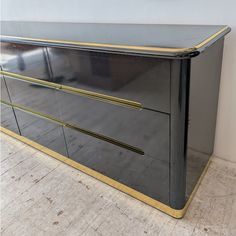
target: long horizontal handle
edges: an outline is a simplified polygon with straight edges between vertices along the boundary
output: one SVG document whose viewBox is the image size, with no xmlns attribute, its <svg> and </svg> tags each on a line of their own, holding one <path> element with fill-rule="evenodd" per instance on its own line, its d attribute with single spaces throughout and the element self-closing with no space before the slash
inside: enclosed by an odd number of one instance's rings
<svg viewBox="0 0 236 236">
<path fill-rule="evenodd" d="M 42 80 L 26 76 L 20 75 L 15 73 L 4 71 L 0 71 L 0 74 L 11 77 L 11 78 L 29 82 L 51 88 L 55 89 L 59 89 L 65 92 L 76 94 L 87 97 L 92 99 L 99 100 L 104 102 L 111 103 L 116 105 L 125 106 L 141 110 L 143 107 L 141 103 L 116 97 L 111 96 L 94 92 L 86 90 L 75 88 L 68 86 L 62 85 L 55 83 Z"/>
</svg>

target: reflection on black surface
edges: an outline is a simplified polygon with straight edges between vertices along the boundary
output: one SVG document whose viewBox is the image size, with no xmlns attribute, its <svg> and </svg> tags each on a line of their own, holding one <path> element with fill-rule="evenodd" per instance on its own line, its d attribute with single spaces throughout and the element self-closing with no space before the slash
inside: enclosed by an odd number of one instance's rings
<svg viewBox="0 0 236 236">
<path fill-rule="evenodd" d="M 15 109 L 16 115 L 21 133 L 24 136 L 40 144 L 61 154 L 67 156 L 67 151 L 65 142 L 63 132 L 62 126 L 59 125 L 52 122 L 25 112 Z"/>
<path fill-rule="evenodd" d="M 165 114 L 144 110 L 131 109 L 111 104 L 93 100 L 88 98 L 62 92 L 57 94 L 61 112 L 61 119 L 71 124 L 75 124 L 92 131 L 112 138 L 139 148 L 155 159 L 169 161 L 169 116 Z"/>
<path fill-rule="evenodd" d="M 170 90 L 169 91 L 170 81 L 169 60 L 165 60 L 154 58 L 143 57 L 124 55 L 94 52 L 52 48 L 48 48 L 49 55 L 53 76 L 53 82 L 59 83 L 73 87 L 81 88 L 96 92 L 139 102 L 143 104 L 143 106 L 165 112 L 169 112 Z"/>
<path fill-rule="evenodd" d="M 110 44 L 127 45 L 146 46 L 151 48 L 153 47 L 188 48 L 192 48 L 224 27 L 219 25 L 200 25 L 154 24 L 134 24 L 100 23 L 84 23 L 62 22 L 27 22 L 1 21 L 2 31 L 2 35 L 9 35 L 21 37 L 57 40 L 64 40 L 84 42 L 92 42 Z"/>
<path fill-rule="evenodd" d="M 16 109 L 16 115 L 22 135 L 74 160 L 127 185 L 155 199 L 167 204 L 169 203 L 169 115 L 151 111 L 145 109 L 140 110 L 123 107 L 64 92 L 15 79 L 5 76 L 12 103 L 22 105 L 33 110 L 47 114 L 68 122 L 139 148 L 144 150 L 145 156 L 128 150 L 79 132 L 70 128 L 66 128 L 50 121 Z M 12 72 L 58 83 L 140 102 L 145 106 L 154 109 L 169 112 L 170 91 L 169 86 L 170 82 L 169 61 L 160 59 L 100 53 L 85 51 L 57 49 L 53 48 L 38 48 L 33 46 L 19 45 L 12 49 L 13 45 L 3 44 L 4 61 L 3 68 Z"/>
<path fill-rule="evenodd" d="M 99 101 L 85 97 L 56 90 L 22 81 L 5 76 L 6 81 L 11 97 L 12 103 L 27 107 L 37 112 L 41 112 L 48 115 L 58 118 L 67 123 L 77 125 L 83 128 L 111 138 L 143 150 L 147 154 L 153 158 L 162 160 L 169 161 L 169 117 L 168 115 L 146 110 L 140 110 L 123 107 Z"/>
<path fill-rule="evenodd" d="M 3 76 L 1 75 L 0 74 L 1 86 L 1 100 L 3 100 L 9 102 L 10 102 L 10 98 L 8 93 L 5 81 Z"/>
<path fill-rule="evenodd" d="M 206 166 L 210 156 L 211 155 L 203 153 L 194 150 L 190 148 L 188 150 L 187 157 L 188 155 L 187 168 L 186 187 L 186 196 L 188 199 L 193 190 L 196 185 L 197 182 L 203 171 Z"/>
<path fill-rule="evenodd" d="M 169 200 L 169 193 L 168 189 L 169 179 L 169 162 L 163 161 L 149 157 L 146 155 L 140 155 L 130 151 L 105 142 L 100 140 L 95 139 L 83 134 L 69 128 L 65 128 L 65 135 L 68 148 L 69 157 L 74 160 L 84 165 L 131 187 L 153 198 L 168 204 Z"/>
<path fill-rule="evenodd" d="M 114 54 L 108 53 L 84 51 L 68 49 L 48 48 L 19 44 L 2 43 L 2 63 L 3 70 L 57 83 L 83 89 L 127 99 L 139 102 L 145 107 L 169 113 L 170 95 L 170 61 L 162 59 L 136 56 Z"/>
<path fill-rule="evenodd" d="M 44 113 L 48 115 L 51 115 L 58 118 L 60 114 L 59 111 L 59 106 L 56 95 L 57 91 L 57 90 L 39 85 L 26 82 L 19 80 L 6 76 L 4 76 L 6 81 L 7 86 L 11 97 L 12 103 L 25 106 L 36 111 Z"/>
<path fill-rule="evenodd" d="M 1 103 L 1 126 L 10 130 L 14 132 L 19 134 L 19 129 L 18 129 L 16 120 L 14 115 L 13 110 L 10 106 L 7 106 Z"/>
<path fill-rule="evenodd" d="M 47 55 L 44 47 L 41 47 L 21 44 L 7 43 L 1 42 L 1 65 L 4 71 L 9 71 L 14 73 L 32 77 L 44 80 L 50 80 L 50 74 L 47 62 Z"/>
<path fill-rule="evenodd" d="M 36 142 L 76 161 L 88 167 L 114 179 L 155 199 L 167 204 L 169 203 L 169 192 L 168 188 L 169 182 L 169 162 L 161 160 L 157 158 L 153 158 L 147 155 L 141 155 L 117 146 L 81 133 L 73 129 L 62 126 L 40 117 L 27 113 L 16 108 L 15 110 L 20 129 L 22 135 Z"/>
</svg>

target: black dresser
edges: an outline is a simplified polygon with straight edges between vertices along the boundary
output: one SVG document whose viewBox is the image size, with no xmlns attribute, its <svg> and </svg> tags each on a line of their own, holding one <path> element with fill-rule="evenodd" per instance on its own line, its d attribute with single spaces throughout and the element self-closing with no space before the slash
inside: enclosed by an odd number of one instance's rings
<svg viewBox="0 0 236 236">
<path fill-rule="evenodd" d="M 21 22 L 2 22 L 1 51 L 1 131 L 6 133 L 140 200 L 176 218 L 182 218 L 209 163 L 209 159 L 213 151 L 224 37 L 230 30 L 228 26 L 173 25 L 109 24 Z"/>
</svg>

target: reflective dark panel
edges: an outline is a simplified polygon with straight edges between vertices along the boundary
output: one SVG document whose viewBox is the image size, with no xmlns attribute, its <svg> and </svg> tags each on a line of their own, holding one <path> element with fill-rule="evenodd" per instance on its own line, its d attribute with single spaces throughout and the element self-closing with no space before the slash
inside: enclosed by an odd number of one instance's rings
<svg viewBox="0 0 236 236">
<path fill-rule="evenodd" d="M 49 66 L 47 62 L 47 55 L 46 48 L 42 47 L 23 44 L 17 44 L 11 43 L 1 42 L 1 66 L 4 71 L 8 71 L 19 74 L 36 78 L 46 80 L 50 80 L 50 70 Z"/>
<path fill-rule="evenodd" d="M 16 115 L 21 133 L 21 135 L 26 137 L 40 144 L 61 154 L 67 156 L 67 151 L 62 126 L 61 126 L 50 121 L 31 114 L 15 109 Z"/>
<path fill-rule="evenodd" d="M 55 117 L 59 117 L 60 113 L 59 112 L 59 107 L 56 96 L 57 90 L 47 87 L 27 82 L 12 78 L 12 77 L 5 76 L 6 83 L 11 97 L 12 103 L 14 104 L 26 106 L 28 108 L 32 109 L 37 112 L 41 112 Z"/>
<path fill-rule="evenodd" d="M 95 43 L 112 44 L 138 46 L 143 46 L 151 48 L 155 47 L 168 48 L 192 48 L 194 47 L 220 30 L 225 27 L 221 25 L 193 25 L 161 24 L 134 24 L 90 23 L 77 23 L 55 22 L 23 22 L 1 21 L 2 35 L 16 36 L 21 37 L 55 40 L 61 40 L 85 42 Z M 125 47 L 118 50 L 121 51 L 125 51 Z M 143 52 L 147 54 L 151 52 L 144 50 Z M 228 33 L 230 30 L 228 29 L 224 34 Z M 176 56 L 174 52 L 172 56 Z"/>
<path fill-rule="evenodd" d="M 89 137 L 88 135 L 82 134 L 70 128 L 65 128 L 65 132 L 68 148 L 69 157 L 74 160 L 88 167 L 125 184 L 155 199 L 167 204 L 169 203 L 169 192 L 168 188 L 169 184 L 169 162 L 152 158 L 147 155 L 141 155 L 125 149 L 94 138 Z"/>
<path fill-rule="evenodd" d="M 231 29 L 225 26 L 177 25 L 105 24 L 56 23 L 29 22 L 2 22 L 1 43 L 1 97 L 3 105 L 1 105 L 1 125 L 67 157 L 171 207 L 173 212 L 182 217 L 181 212 L 186 211 L 186 204 L 213 152 L 224 37 Z M 144 197 L 142 201 L 152 204 Z M 133 195 L 128 190 L 121 190 Z M 76 41 L 70 43 L 62 40 Z"/>
<path fill-rule="evenodd" d="M 4 81 L 4 76 L 0 75 L 1 85 L 1 100 L 8 102 L 10 102 L 10 99 L 9 94 L 7 89 L 5 79 Z"/>
<path fill-rule="evenodd" d="M 170 64 L 169 60 L 136 56 L 123 55 L 107 53 L 73 50 L 66 49 L 48 48 L 48 52 L 52 70 L 53 78 L 53 82 L 100 93 L 135 101 L 140 102 L 145 107 L 165 112 L 169 112 L 170 94 Z"/>
<path fill-rule="evenodd" d="M 77 95 L 61 92 L 57 94 L 57 98 L 61 111 L 61 119 L 67 123 L 74 124 L 91 131 L 101 134 L 143 150 L 148 155 L 156 159 L 169 161 L 169 115 L 164 114 L 143 109 L 144 110 L 133 109 L 99 101 Z"/>
<path fill-rule="evenodd" d="M 14 114 L 13 108 L 9 106 L 5 105 L 1 103 L 0 105 L 1 107 L 1 126 L 10 130 L 14 132 L 19 134 L 19 130 L 17 124 Z"/>
<path fill-rule="evenodd" d="M 214 145 L 217 111 L 218 97 L 220 81 L 221 69 L 223 50 L 223 38 L 210 47 L 206 52 L 191 60 L 191 74 L 190 87 L 189 110 L 189 120 L 188 143 L 186 188 L 187 190 L 186 195 L 189 197 L 208 161 L 213 152 Z"/>
</svg>

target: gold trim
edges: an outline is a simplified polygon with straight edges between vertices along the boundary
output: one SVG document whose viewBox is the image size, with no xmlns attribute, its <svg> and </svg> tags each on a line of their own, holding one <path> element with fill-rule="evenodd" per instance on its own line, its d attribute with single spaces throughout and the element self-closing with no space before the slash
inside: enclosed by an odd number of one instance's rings
<svg viewBox="0 0 236 236">
<path fill-rule="evenodd" d="M 75 41 L 59 40 L 54 40 L 37 38 L 21 37 L 13 36 L 1 35 L 1 37 L 9 38 L 13 39 L 17 39 L 47 43 L 69 44 L 74 45 L 89 47 L 107 48 L 116 49 L 125 49 L 132 50 L 156 52 L 175 53 L 190 53 L 195 51 L 201 47 L 208 43 L 213 39 L 228 29 L 230 29 L 230 27 L 226 26 L 225 27 L 195 46 L 190 48 L 171 48 L 165 47 L 167 48 L 161 47 L 157 47 L 137 46 L 128 45 L 108 44 L 104 43 L 84 42 Z"/>
<path fill-rule="evenodd" d="M 116 105 L 129 107 L 141 110 L 143 108 L 142 104 L 137 102 L 120 98 L 107 95 L 94 92 L 81 89 L 75 88 L 69 86 L 61 85 L 51 82 L 45 81 L 38 79 L 13 73 L 12 72 L 0 71 L 0 74 L 24 81 L 27 81 L 32 83 L 37 84 L 56 89 L 59 89 L 65 92 L 70 93 L 78 94 L 78 95 L 101 101 L 108 103 L 111 103 Z"/>
<path fill-rule="evenodd" d="M 222 33 L 228 29 L 231 29 L 227 26 L 226 26 L 219 31 L 214 34 L 205 40 L 195 46 L 196 49 L 198 49 L 210 42 L 211 40 L 218 36 Z"/>
<path fill-rule="evenodd" d="M 62 155 L 43 146 L 35 142 L 30 140 L 27 138 L 13 132 L 5 128 L 0 126 L 0 131 L 27 144 L 39 150 L 44 153 L 49 155 L 60 161 L 69 165 L 95 178 L 133 197 L 159 210 L 173 217 L 178 219 L 182 218 L 185 214 L 189 205 L 192 201 L 193 197 L 197 190 L 210 164 L 211 158 L 208 162 L 204 170 L 188 200 L 184 208 L 180 210 L 173 209 L 169 206 L 162 203 L 148 196 L 129 187 L 104 175 L 72 160 Z"/>
<path fill-rule="evenodd" d="M 1 103 L 16 109 L 26 112 L 35 116 L 37 116 L 43 119 L 45 119 L 58 124 L 65 127 L 73 129 L 81 133 L 83 133 L 92 137 L 108 142 L 112 144 L 126 149 L 134 152 L 141 155 L 144 155 L 144 151 L 141 149 L 137 147 L 133 146 L 130 145 L 114 139 L 110 137 L 100 134 L 94 132 L 80 127 L 78 125 L 72 124 L 67 123 L 61 120 L 56 118 L 49 115 L 44 114 L 40 112 L 38 112 L 24 106 L 16 104 L 14 104 L 1 100 L 0 101 Z"/>
<path fill-rule="evenodd" d="M 40 42 L 49 43 L 68 44 L 73 45 L 89 47 L 109 48 L 116 49 L 121 49 L 136 50 L 143 51 L 160 52 L 179 53 L 186 53 L 191 52 L 195 50 L 195 48 L 169 48 L 155 47 L 139 46 L 125 45 L 96 43 L 90 42 L 92 43 L 86 42 L 73 41 L 61 40 L 54 40 L 37 38 L 21 37 L 14 36 L 0 35 L 5 38 L 17 39 Z"/>
</svg>

